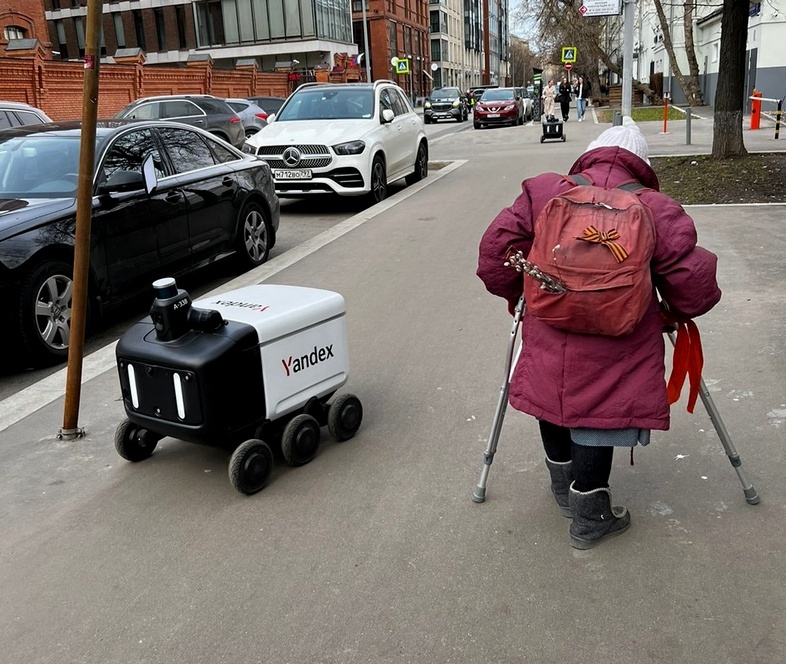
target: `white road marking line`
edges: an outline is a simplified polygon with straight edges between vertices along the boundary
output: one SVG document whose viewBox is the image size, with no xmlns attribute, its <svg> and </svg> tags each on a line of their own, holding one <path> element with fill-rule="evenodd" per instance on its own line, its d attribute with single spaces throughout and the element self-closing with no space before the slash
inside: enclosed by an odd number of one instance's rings
<svg viewBox="0 0 786 664">
<path fill-rule="evenodd" d="M 430 184 L 444 177 L 464 164 L 468 160 L 453 160 L 449 165 L 432 173 L 424 180 L 408 187 L 386 200 L 337 224 L 331 228 L 264 264 L 224 284 L 218 289 L 200 296 L 200 299 L 211 297 L 227 291 L 250 285 L 258 284 L 292 265 L 397 204 L 405 200 Z M 0 402 L 0 431 L 4 430 L 43 407 L 64 396 L 67 371 L 65 367 Z M 108 371 L 116 369 L 115 349 L 117 340 L 84 357 L 82 371 L 82 385 Z"/>
</svg>

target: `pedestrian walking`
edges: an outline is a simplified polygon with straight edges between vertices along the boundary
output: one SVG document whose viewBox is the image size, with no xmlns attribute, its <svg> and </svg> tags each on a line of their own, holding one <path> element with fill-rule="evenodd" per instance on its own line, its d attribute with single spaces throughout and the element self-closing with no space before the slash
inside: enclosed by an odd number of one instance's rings
<svg viewBox="0 0 786 664">
<path fill-rule="evenodd" d="M 557 90 L 554 85 L 554 80 L 549 80 L 542 93 L 542 97 L 544 102 L 544 114 L 546 118 L 546 121 L 555 121 L 554 113 L 555 101 Z"/>
<path fill-rule="evenodd" d="M 579 76 L 574 89 L 574 93 L 576 98 L 577 110 L 577 118 L 579 122 L 583 121 L 586 108 L 591 99 L 591 86 L 587 80 L 586 82 L 583 76 Z"/>
<path fill-rule="evenodd" d="M 632 521 L 626 508 L 612 505 L 609 484 L 614 448 L 649 444 L 652 430 L 668 430 L 670 419 L 665 377 L 662 309 L 655 288 L 677 318 L 690 319 L 708 312 L 722 297 L 716 281 L 716 256 L 698 245 L 694 222 L 677 202 L 659 191 L 658 179 L 649 164 L 647 143 L 637 127 L 617 126 L 604 131 L 574 163 L 567 177 L 550 172 L 523 181 L 521 195 L 495 218 L 481 238 L 477 273 L 492 294 L 503 297 L 512 311 L 524 291 L 527 301 L 522 326 L 522 352 L 511 378 L 509 400 L 513 407 L 538 419 L 553 494 L 562 513 L 573 518 L 569 530 L 571 546 L 584 550 L 626 530 Z M 549 322 L 533 308 L 547 285 L 506 265 L 514 251 L 533 261 L 540 255 L 542 272 L 567 281 L 569 274 L 560 272 L 558 261 L 570 251 L 571 241 L 585 257 L 591 250 L 598 264 L 641 266 L 642 283 L 640 312 L 628 332 L 614 336 L 566 331 L 575 323 L 600 326 L 627 315 L 629 309 L 617 300 L 598 308 L 588 307 L 581 322 L 577 316 L 560 324 Z M 615 214 L 617 230 L 590 227 L 581 235 L 564 236 L 562 248 L 550 235 L 550 225 L 557 224 L 559 215 L 550 216 L 554 203 L 589 192 L 632 198 L 644 216 L 637 219 L 639 236 L 627 236 L 626 213 L 589 205 L 577 206 L 571 214 Z M 562 293 L 555 297 L 593 297 L 597 289 Z M 621 184 L 639 183 L 639 192 L 622 191 Z M 639 238 L 650 238 L 650 244 L 637 244 Z"/>
<path fill-rule="evenodd" d="M 562 118 L 564 122 L 567 122 L 569 118 L 569 109 L 572 89 L 567 77 L 563 77 L 558 89 L 557 98 L 560 104 Z"/>
</svg>

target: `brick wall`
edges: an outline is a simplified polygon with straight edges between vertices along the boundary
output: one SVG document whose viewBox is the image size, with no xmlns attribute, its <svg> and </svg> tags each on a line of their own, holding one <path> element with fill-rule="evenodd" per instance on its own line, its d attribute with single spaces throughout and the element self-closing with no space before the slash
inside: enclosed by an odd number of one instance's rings
<svg viewBox="0 0 786 664">
<path fill-rule="evenodd" d="M 137 98 L 163 94 L 212 94 L 219 97 L 276 96 L 287 97 L 290 91 L 287 73 L 261 73 L 252 67 L 235 70 L 217 70 L 209 63 L 200 63 L 195 66 L 174 68 L 133 64 L 104 64 L 100 66 L 98 117 L 103 118 L 111 117 L 124 106 Z M 45 60 L 40 57 L 0 57 L 0 99 L 23 102 L 40 108 L 56 121 L 81 118 L 84 80 L 84 68 L 82 62 L 64 62 Z"/>
</svg>

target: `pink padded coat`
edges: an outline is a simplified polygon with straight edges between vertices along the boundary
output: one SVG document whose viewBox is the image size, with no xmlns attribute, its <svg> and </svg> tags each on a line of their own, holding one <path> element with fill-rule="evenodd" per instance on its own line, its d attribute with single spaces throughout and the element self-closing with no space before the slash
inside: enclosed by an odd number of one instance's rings
<svg viewBox="0 0 786 664">
<path fill-rule="evenodd" d="M 645 317 L 630 334 L 619 337 L 580 335 L 555 329 L 525 314 L 522 326 L 523 351 L 511 381 L 510 402 L 514 408 L 559 426 L 615 429 L 632 427 L 665 430 L 669 428 L 669 407 L 666 392 L 663 325 L 655 292 Z M 651 265 L 654 284 L 672 311 L 683 317 L 693 318 L 708 312 L 722 297 L 716 278 L 717 256 L 697 245 L 697 233 L 692 219 L 677 202 L 660 192 L 656 174 L 642 159 L 619 147 L 602 147 L 583 154 L 571 168 L 570 174 L 581 173 L 597 186 L 612 187 L 634 180 L 652 189 L 639 194 L 654 216 L 656 245 Z M 481 239 L 477 273 L 491 293 L 507 300 L 511 311 L 523 290 L 523 275 L 503 265 L 510 250 L 522 250 L 526 256 L 532 245 L 534 220 L 549 199 L 574 185 L 558 174 L 548 173 L 523 181 L 521 195 L 495 218 Z"/>
</svg>

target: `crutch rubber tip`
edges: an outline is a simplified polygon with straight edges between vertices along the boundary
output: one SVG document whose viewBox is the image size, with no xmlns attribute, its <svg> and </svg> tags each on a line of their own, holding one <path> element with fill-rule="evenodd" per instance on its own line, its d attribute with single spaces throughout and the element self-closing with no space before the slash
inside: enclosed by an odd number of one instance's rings
<svg viewBox="0 0 786 664">
<path fill-rule="evenodd" d="M 747 502 L 752 505 L 760 504 L 760 497 L 754 486 L 749 487 L 751 488 L 744 489 L 744 492 Z"/>
<path fill-rule="evenodd" d="M 476 503 L 482 503 L 485 501 L 485 497 L 486 491 L 485 487 L 481 488 L 482 487 L 476 487 L 472 495 L 472 501 Z"/>
</svg>

